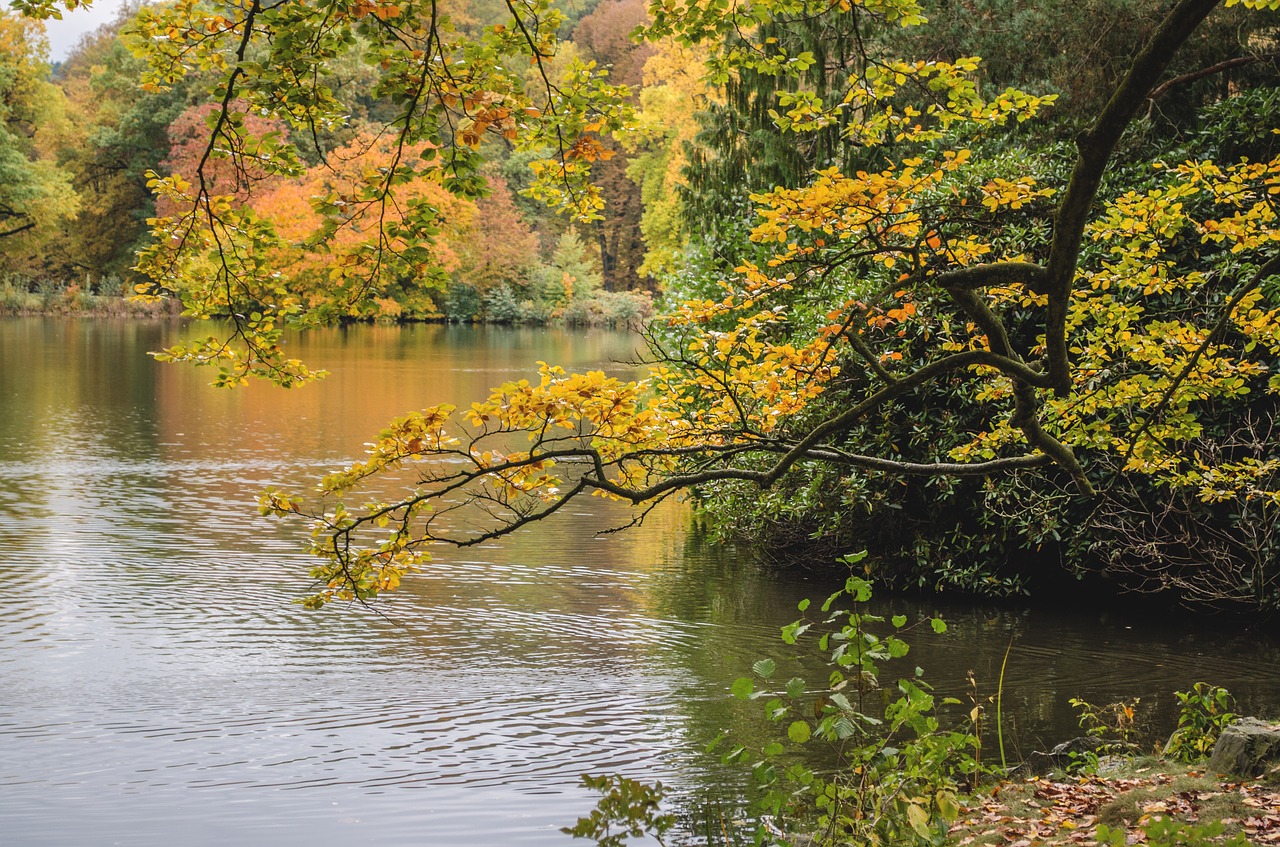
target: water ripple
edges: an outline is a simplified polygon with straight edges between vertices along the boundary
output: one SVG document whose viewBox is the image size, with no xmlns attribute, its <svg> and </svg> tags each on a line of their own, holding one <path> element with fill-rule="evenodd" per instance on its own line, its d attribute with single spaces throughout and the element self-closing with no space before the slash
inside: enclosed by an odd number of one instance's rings
<svg viewBox="0 0 1280 847">
<path fill-rule="evenodd" d="M 335 376 L 305 392 L 209 392 L 204 373 L 161 368 L 142 354 L 175 342 L 183 330 L 172 324 L 0 321 L 0 605 L 0 837 L 30 847 L 115 842 L 135 847 L 464 843 L 485 847 L 564 844 L 558 829 L 589 809 L 594 799 L 577 785 L 580 773 L 622 772 L 679 786 L 734 790 L 737 780 L 699 750 L 723 728 L 751 718 L 726 690 L 758 657 L 779 654 L 778 627 L 794 618 L 800 596 L 826 596 L 831 587 L 753 571 L 722 551 L 689 543 L 680 510 L 659 511 L 634 532 L 599 538 L 624 513 L 600 503 L 515 538 L 434 562 L 373 614 L 356 606 L 311 613 L 290 601 L 309 590 L 303 528 L 256 517 L 256 497 L 268 485 L 300 488 L 353 459 L 366 439 L 396 413 L 443 399 L 464 404 L 541 358 L 593 366 L 630 355 L 631 341 L 586 334 L 490 333 L 444 327 L 397 332 L 372 326 L 310 336 L 304 354 Z M 1196 640 L 1173 629 L 960 608 L 945 639 L 914 644 L 910 655 L 947 694 L 960 689 L 968 667 L 990 688 L 1010 637 L 1017 639 L 1004 698 L 1010 740 L 1021 746 L 1075 728 L 1066 699 L 1165 691 L 1203 674 L 1238 690 L 1246 704 L 1280 697 L 1277 646 L 1263 638 Z"/>
</svg>

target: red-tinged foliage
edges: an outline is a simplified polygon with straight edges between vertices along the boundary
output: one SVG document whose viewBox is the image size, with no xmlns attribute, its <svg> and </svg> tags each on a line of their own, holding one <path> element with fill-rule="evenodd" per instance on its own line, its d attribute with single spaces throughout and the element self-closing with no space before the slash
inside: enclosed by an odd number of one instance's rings
<svg viewBox="0 0 1280 847">
<path fill-rule="evenodd" d="M 421 159 L 425 145 L 402 148 L 387 138 L 364 134 L 330 154 L 326 161 L 310 168 L 302 179 L 280 181 L 270 193 L 256 194 L 251 205 L 258 213 L 273 220 L 284 245 L 277 250 L 274 263 L 280 273 L 290 278 L 291 288 L 308 306 L 334 300 L 332 286 L 335 282 L 348 292 L 350 308 L 368 294 L 377 306 L 376 316 L 429 316 L 438 312 L 429 292 L 443 287 L 443 276 L 460 268 L 459 245 L 469 242 L 476 217 L 476 205 L 445 190 L 429 165 L 420 169 L 420 176 L 394 185 L 389 193 L 369 193 L 369 185 L 378 185 L 401 163 Z M 437 232 L 429 246 L 427 257 L 408 266 L 387 259 L 402 254 L 407 245 L 391 233 L 419 203 L 433 210 Z"/>
<path fill-rule="evenodd" d="M 597 61 L 609 68 L 612 82 L 637 88 L 641 84 L 644 65 L 654 51 L 651 45 L 632 40 L 631 33 L 642 25 L 648 23 L 647 4 L 644 0 L 602 0 L 591 13 L 582 19 L 574 30 L 573 39 L 578 46 L 586 48 Z"/>
<path fill-rule="evenodd" d="M 216 119 L 220 111 L 219 104 L 207 103 L 187 108 L 169 126 L 170 151 L 160 165 L 165 173 L 176 174 L 195 186 L 199 180 L 198 171 L 202 163 L 204 186 L 207 193 L 234 196 L 238 202 L 245 202 L 251 193 L 260 194 L 270 190 L 280 179 L 256 163 L 253 152 L 261 139 L 271 136 L 280 136 L 287 132 L 285 124 L 279 120 L 262 117 L 254 113 L 242 101 L 231 104 L 233 114 L 240 116 L 237 126 L 228 126 L 212 139 L 210 135 L 210 123 Z M 163 217 L 179 211 L 172 199 L 161 197 L 157 199 L 157 213 Z M 233 149 L 236 155 L 228 155 Z"/>
<path fill-rule="evenodd" d="M 476 202 L 476 215 L 473 227 L 459 243 L 457 251 L 459 263 L 456 273 L 457 279 L 482 293 L 502 283 L 523 284 L 538 261 L 538 238 L 521 216 L 505 180 L 496 175 L 489 175 L 490 194 Z"/>
</svg>

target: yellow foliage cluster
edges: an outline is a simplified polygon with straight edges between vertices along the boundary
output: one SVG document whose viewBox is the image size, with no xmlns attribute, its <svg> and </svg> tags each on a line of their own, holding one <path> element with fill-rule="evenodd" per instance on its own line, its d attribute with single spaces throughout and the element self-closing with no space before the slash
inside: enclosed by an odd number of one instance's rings
<svg viewBox="0 0 1280 847">
<path fill-rule="evenodd" d="M 863 144 L 876 144 L 891 140 L 897 143 L 930 141 L 941 138 L 955 125 L 963 123 L 978 127 L 1001 126 L 1009 121 L 1024 122 L 1057 99 L 1055 95 L 1034 96 L 1011 88 L 988 100 L 981 98 L 974 80 L 981 60 L 976 57 L 963 57 L 954 62 L 932 61 L 886 61 L 871 66 L 845 93 L 841 107 L 861 116 L 860 120 L 852 122 L 847 132 L 852 142 Z M 896 94 L 908 83 L 932 93 L 932 100 L 922 107 L 892 105 Z M 803 126 L 814 124 L 820 114 L 820 109 L 801 105 L 787 114 L 791 124 Z"/>
<path fill-rule="evenodd" d="M 1170 319 L 1161 316 L 1160 297 L 1170 295 L 1210 303 L 1228 299 L 1232 281 L 1188 267 L 1180 252 L 1190 249 L 1219 250 L 1246 260 L 1280 240 L 1273 198 L 1280 192 L 1280 158 L 1266 163 L 1241 162 L 1227 167 L 1210 162 L 1188 162 L 1171 169 L 1173 183 L 1143 193 L 1129 192 L 1111 201 L 1086 232 L 1108 257 L 1082 274 L 1067 316 L 1075 383 L 1071 395 L 1045 399 L 1045 425 L 1066 444 L 1118 454 L 1126 471 L 1153 476 L 1170 486 L 1194 488 L 1205 502 L 1241 496 L 1280 503 L 1280 493 L 1266 484 L 1277 463 L 1250 459 L 1213 465 L 1186 446 L 1204 433 L 1198 409 L 1205 403 L 1242 396 L 1259 389 L 1280 392 L 1280 381 L 1266 362 L 1280 360 L 1280 311 L 1255 287 L 1244 290 L 1230 306 L 1230 329 L 1244 339 L 1239 346 L 1227 345 L 1210 320 Z M 1022 436 L 1008 419 L 953 452 L 957 460 L 991 457 Z M 1017 290 L 994 291 L 997 300 L 1009 301 Z M 1235 283 L 1239 285 L 1249 278 L 1246 264 Z"/>
</svg>

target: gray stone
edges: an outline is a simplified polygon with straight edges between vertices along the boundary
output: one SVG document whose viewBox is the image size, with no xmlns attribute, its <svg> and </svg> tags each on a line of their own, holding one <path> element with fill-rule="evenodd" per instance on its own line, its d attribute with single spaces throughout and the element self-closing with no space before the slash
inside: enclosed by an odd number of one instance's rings
<svg viewBox="0 0 1280 847">
<path fill-rule="evenodd" d="M 1214 747 L 1207 766 L 1209 772 L 1248 777 L 1256 777 L 1267 771 L 1269 767 L 1280 764 L 1280 724 L 1268 723 L 1255 718 L 1245 717 L 1232 722 L 1221 734 Z"/>
<path fill-rule="evenodd" d="M 1088 755 L 1105 753 L 1118 743 L 1092 736 L 1085 736 L 1071 739 L 1054 746 L 1050 752 L 1032 752 L 1021 764 L 1010 770 L 1009 777 L 1022 778 L 1038 775 L 1043 775 L 1055 770 L 1065 770 Z"/>
</svg>

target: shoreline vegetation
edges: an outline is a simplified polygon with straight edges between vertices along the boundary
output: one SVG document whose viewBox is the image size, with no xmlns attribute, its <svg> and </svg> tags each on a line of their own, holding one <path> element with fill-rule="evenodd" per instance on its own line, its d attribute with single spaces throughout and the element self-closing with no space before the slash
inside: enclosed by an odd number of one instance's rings
<svg viewBox="0 0 1280 847">
<path fill-rule="evenodd" d="M 1138 698 L 1099 704 L 1071 698 L 1081 735 L 1016 763 L 1007 756 L 1003 669 L 994 696 L 980 696 L 971 671 L 969 691 L 957 697 L 938 696 L 909 656 L 909 633 L 943 635 L 949 627 L 940 617 L 881 616 L 870 611 L 872 583 L 852 573 L 844 586 L 819 607 L 805 599 L 797 607 L 803 617 L 780 630 L 786 653 L 756 661 L 730 688 L 734 699 L 756 704 L 764 724 L 731 726 L 706 748 L 749 773 L 749 803 L 730 818 L 708 805 L 702 814 L 658 814 L 667 789 L 616 776 L 583 778 L 584 785 L 602 794 L 596 809 L 564 832 L 606 847 L 622 847 L 627 836 L 653 835 L 661 844 L 737 845 L 751 843 L 795 847 L 1032 847 L 1036 845 L 1243 847 L 1280 844 L 1280 734 L 1275 723 L 1239 717 L 1229 691 L 1202 681 L 1174 695 L 1180 707 L 1174 727 L 1150 725 Z M 825 674 L 787 677 L 784 667 L 796 669 L 797 650 L 823 660 Z M 844 557 L 851 567 L 866 557 L 861 553 Z"/>
<path fill-rule="evenodd" d="M 1154 847 L 1259 847 L 1280 843 L 1280 776 L 1272 775 L 1248 779 L 1210 773 L 1201 765 L 1191 766 L 1154 755 L 1106 760 L 1095 773 L 1056 771 L 1044 775 L 1000 779 L 958 800 L 958 817 L 935 843 L 947 847 L 1120 847 L 1142 843 Z M 809 833 L 786 833 L 766 823 L 770 847 L 830 847 L 848 842 Z M 705 840 L 708 845 L 752 844 L 753 833 L 733 830 L 731 823 L 722 818 L 697 825 L 700 830 L 720 833 Z"/>
<path fill-rule="evenodd" d="M 1171 845 L 1248 844 L 1263 845 L 1280 843 L 1280 775 L 1247 779 L 1209 773 L 1203 766 L 1192 766 L 1153 756 L 1102 762 L 1094 773 L 1059 773 L 998 782 L 988 790 L 966 799 L 961 815 L 948 832 L 945 844 L 963 847 L 970 845 L 1105 845 L 1156 844 Z"/>
<path fill-rule="evenodd" d="M 182 306 L 175 297 L 151 301 L 136 299 L 127 291 L 128 284 L 115 275 L 96 277 L 87 274 L 83 282 L 71 283 L 12 276 L 0 279 L 0 317 L 53 316 L 132 318 L 181 317 Z M 349 320 L 362 323 L 470 323 L 501 326 L 553 326 L 607 328 L 622 330 L 637 330 L 653 313 L 652 297 L 646 292 L 632 291 L 614 292 L 599 291 L 573 301 L 566 308 L 550 309 L 509 296 L 496 311 L 482 314 L 457 314 L 453 309 L 432 315 L 409 314 L 388 310 L 375 316 L 354 317 Z"/>
<path fill-rule="evenodd" d="M 62 283 L 45 280 L 32 281 L 12 276 L 0 279 L 0 317 L 33 316 L 121 317 L 151 318 L 177 316 L 179 311 L 176 301 L 166 300 L 151 302 L 136 301 L 126 293 L 124 282 L 115 276 L 94 278 L 88 274 L 82 283 Z"/>
<path fill-rule="evenodd" d="M 709 847 L 737 847 L 757 843 L 756 827 L 767 834 L 763 842 L 771 847 L 846 847 L 853 844 L 931 844 L 940 847 L 1124 847 L 1137 844 L 1152 847 L 1263 847 L 1280 843 L 1280 764 L 1255 777 L 1213 771 L 1204 755 L 1187 759 L 1159 749 L 1152 753 L 1112 752 L 1104 741 L 1100 754 L 1073 754 L 1067 764 L 1040 773 L 1025 774 L 1020 766 L 1005 772 L 993 768 L 973 789 L 956 791 L 950 815 L 912 821 L 895 810 L 882 810 L 881 820 L 862 819 L 880 830 L 888 819 L 902 817 L 890 824 L 898 836 L 886 839 L 833 824 L 831 816 L 839 813 L 837 802 L 820 808 L 821 814 L 792 816 L 796 810 L 783 809 L 780 816 L 747 812 L 730 817 L 719 805 L 680 809 L 665 817 L 656 814 L 667 789 L 618 777 L 584 778 L 584 784 L 603 795 L 596 812 L 563 831 L 607 846 L 630 843 L 612 839 L 626 830 L 635 837 L 646 831 L 664 845 L 705 844 Z"/>
</svg>

